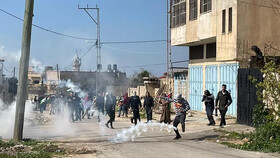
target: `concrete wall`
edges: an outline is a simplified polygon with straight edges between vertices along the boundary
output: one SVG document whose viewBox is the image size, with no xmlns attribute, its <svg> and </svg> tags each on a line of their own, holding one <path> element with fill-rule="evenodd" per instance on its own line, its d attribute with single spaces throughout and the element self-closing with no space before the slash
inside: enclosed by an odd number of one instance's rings
<svg viewBox="0 0 280 158">
<path fill-rule="evenodd" d="M 212 10 L 213 11 L 200 14 L 200 0 L 198 0 L 198 12 L 197 19 L 195 20 L 189 20 L 189 0 L 187 0 L 186 3 L 187 12 L 186 17 L 186 25 L 178 27 L 171 28 L 171 44 L 172 46 L 179 45 L 186 45 L 188 46 L 196 44 L 194 42 L 202 41 L 207 40 L 216 36 L 216 1 L 212 1 Z"/>
<path fill-rule="evenodd" d="M 235 60 L 237 57 L 237 0 L 217 0 L 217 11 L 216 9 L 217 15 L 217 33 L 216 37 L 217 41 L 217 51 L 216 60 L 219 61 L 226 61 Z M 225 33 L 222 33 L 222 14 L 223 10 L 226 10 L 226 22 Z M 232 30 L 230 33 L 228 29 L 229 24 L 229 8 L 232 8 Z"/>
<path fill-rule="evenodd" d="M 242 0 L 243 2 L 238 1 L 238 16 L 237 14 L 238 20 L 237 19 L 238 27 L 238 31 L 237 35 L 238 39 L 238 56 L 239 60 L 246 59 L 251 55 L 255 55 L 250 49 L 252 45 L 257 45 L 262 51 L 266 55 L 275 55 L 279 56 L 280 52 L 277 52 L 271 49 L 269 50 L 265 50 L 265 44 L 273 44 L 271 45 L 277 48 L 280 48 L 280 33 L 279 29 L 280 25 L 280 15 L 276 15 L 275 12 L 280 11 L 280 9 L 276 10 L 273 9 L 272 6 L 280 8 L 280 6 L 275 5 L 271 0 Z M 262 7 L 267 6 L 269 7 Z"/>
</svg>

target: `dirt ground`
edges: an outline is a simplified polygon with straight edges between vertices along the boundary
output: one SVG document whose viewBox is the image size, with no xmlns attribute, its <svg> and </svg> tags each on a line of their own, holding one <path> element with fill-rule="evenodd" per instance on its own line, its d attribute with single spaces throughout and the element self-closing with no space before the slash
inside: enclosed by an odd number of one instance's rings
<svg viewBox="0 0 280 158">
<path fill-rule="evenodd" d="M 219 126 L 207 126 L 208 121 L 205 114 L 203 113 L 192 111 L 186 121 L 186 132 L 182 133 L 182 139 L 174 141 L 175 133 L 171 132 L 156 130 L 150 130 L 135 137 L 134 141 L 131 140 L 119 143 L 112 141 L 118 133 L 133 126 L 130 122 L 129 118 L 120 118 L 116 117 L 114 124 L 115 129 L 109 129 L 104 126 L 104 121 L 101 125 L 97 120 L 97 116 L 91 119 L 87 119 L 67 125 L 63 124 L 55 125 L 55 122 L 59 122 L 55 115 L 50 115 L 46 112 L 42 115 L 35 111 L 32 120 L 36 119 L 33 124 L 25 128 L 24 133 L 24 138 L 31 138 L 41 140 L 45 140 L 53 142 L 61 147 L 70 151 L 62 157 L 89 158 L 95 158 L 93 157 L 104 158 L 111 157 L 116 158 L 129 157 L 133 158 L 146 157 L 160 158 L 165 157 L 174 157 L 178 158 L 182 157 L 199 157 L 204 158 L 219 157 L 223 158 L 230 157 L 249 157 L 256 158 L 277 157 L 280 155 L 255 152 L 251 152 L 232 149 L 218 143 L 209 141 L 209 139 L 218 137 L 222 134 L 214 130 L 219 128 Z M 255 129 L 251 127 L 235 124 L 235 119 L 228 117 L 227 120 L 227 126 L 222 130 L 235 131 L 244 131 L 249 132 Z M 160 116 L 159 114 L 154 114 L 153 117 L 154 121 L 159 120 Z M 219 119 L 215 117 L 217 123 L 218 125 Z M 173 114 L 170 118 L 174 118 Z"/>
</svg>

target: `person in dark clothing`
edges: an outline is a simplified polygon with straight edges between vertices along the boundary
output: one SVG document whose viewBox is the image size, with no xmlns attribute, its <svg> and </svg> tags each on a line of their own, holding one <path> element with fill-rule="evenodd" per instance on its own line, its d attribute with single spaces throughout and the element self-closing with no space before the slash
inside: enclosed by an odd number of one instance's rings
<svg viewBox="0 0 280 158">
<path fill-rule="evenodd" d="M 216 103 L 215 108 L 219 109 L 221 116 L 220 127 L 222 127 L 227 124 L 226 123 L 225 116 L 228 109 L 228 105 L 229 107 L 232 102 L 232 99 L 230 94 L 226 89 L 226 85 L 223 84 L 222 86 L 222 90 L 219 92 L 218 93 L 216 99 Z"/>
<path fill-rule="evenodd" d="M 119 112 L 118 117 L 120 117 L 121 116 L 121 112 L 122 113 L 122 117 L 124 117 L 124 113 L 125 113 L 123 101 L 124 97 L 122 93 L 121 92 L 121 96 L 120 96 L 118 104 L 119 108 Z"/>
<path fill-rule="evenodd" d="M 66 103 L 66 101 L 63 94 L 60 92 L 56 97 L 55 101 L 56 107 L 55 112 L 56 110 L 56 114 L 58 115 L 59 118 L 61 116 L 63 111 L 64 111 L 64 107 Z"/>
<path fill-rule="evenodd" d="M 214 126 L 215 125 L 215 121 L 213 117 L 214 105 L 214 95 L 213 95 L 207 90 L 205 90 L 204 93 L 202 100 L 203 103 L 204 101 L 206 110 L 207 117 L 209 121 L 209 125 L 208 123 L 209 126 L 212 125 Z"/>
<path fill-rule="evenodd" d="M 132 110 L 133 114 L 133 118 L 132 116 L 131 121 L 132 124 L 134 119 L 134 124 L 137 125 L 137 120 L 138 118 L 140 122 L 140 118 L 139 109 L 140 108 L 142 107 L 141 102 L 139 96 L 138 97 L 135 90 L 133 97 L 132 95 L 129 100 L 129 105 Z"/>
<path fill-rule="evenodd" d="M 151 97 L 149 92 L 147 90 L 146 95 L 144 99 L 144 103 L 143 105 L 146 111 L 147 119 L 147 123 L 150 121 L 152 121 L 152 109 L 154 105 L 154 102 L 153 97 Z"/>
<path fill-rule="evenodd" d="M 109 125 L 108 125 L 110 122 L 111 129 L 115 129 L 113 127 L 113 122 L 115 119 L 115 111 L 116 101 L 116 97 L 112 95 L 114 94 L 110 93 L 106 95 L 106 99 L 105 104 L 106 113 L 108 114 L 110 119 L 108 121 L 105 125 L 109 128 Z"/>
<path fill-rule="evenodd" d="M 73 92 L 70 92 L 68 97 L 67 100 L 68 109 L 69 113 L 69 117 L 70 121 L 74 122 L 75 121 L 74 117 L 75 105 L 75 101 L 76 99 Z"/>
<path fill-rule="evenodd" d="M 73 96 L 75 97 L 74 102 L 75 110 L 75 114 L 76 118 L 75 121 L 81 121 L 82 116 L 81 112 L 82 113 L 81 98 L 76 94 Z"/>
<path fill-rule="evenodd" d="M 96 99 L 96 104 L 98 111 L 98 122 L 100 122 L 103 117 L 104 113 L 104 104 L 105 106 L 104 102 L 104 98 L 101 93 L 99 93 Z"/>
<path fill-rule="evenodd" d="M 125 115 L 125 117 L 128 117 L 128 112 L 129 104 L 129 100 L 128 93 L 125 93 L 125 95 L 123 99 L 123 104 Z"/>
<path fill-rule="evenodd" d="M 181 94 L 178 94 L 176 98 L 178 99 L 173 101 L 175 101 L 175 106 L 176 116 L 173 122 L 174 130 L 176 134 L 176 138 L 175 136 L 174 140 L 182 138 L 181 137 L 181 135 L 180 135 L 178 130 L 177 127 L 180 122 L 182 126 L 182 132 L 185 132 L 185 126 L 186 112 L 191 109 L 190 108 L 189 103 L 183 98 Z"/>
<path fill-rule="evenodd" d="M 37 96 L 35 96 L 33 102 L 35 105 L 34 111 L 37 111 L 38 109 L 38 101 Z"/>
</svg>

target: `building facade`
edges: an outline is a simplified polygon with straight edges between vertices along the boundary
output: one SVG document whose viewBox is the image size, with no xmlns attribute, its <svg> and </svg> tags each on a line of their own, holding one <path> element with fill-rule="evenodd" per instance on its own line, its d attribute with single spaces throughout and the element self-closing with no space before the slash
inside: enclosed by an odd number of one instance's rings
<svg viewBox="0 0 280 158">
<path fill-rule="evenodd" d="M 274 55 L 279 56 L 279 52 L 274 51 L 268 48 L 279 48 L 280 44 L 280 31 L 277 29 L 280 24 L 280 17 L 277 13 L 280 9 L 272 0 L 171 0 L 171 46 L 188 46 L 189 50 L 188 97 L 192 109 L 202 111 L 204 107 L 201 101 L 204 90 L 208 90 L 216 96 L 222 84 L 226 84 L 228 91 L 232 94 L 233 102 L 229 109 L 229 114 L 237 116 L 237 77 L 239 68 L 247 68 L 251 61 L 251 57 L 257 55 L 250 49 L 253 45 L 258 46 L 263 52 L 263 56 L 270 56 Z"/>
</svg>

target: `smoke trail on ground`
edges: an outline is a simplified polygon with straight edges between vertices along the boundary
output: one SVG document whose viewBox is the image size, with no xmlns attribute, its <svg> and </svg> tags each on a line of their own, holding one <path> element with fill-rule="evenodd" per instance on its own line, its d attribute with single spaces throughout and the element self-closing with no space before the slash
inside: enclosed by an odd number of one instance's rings
<svg viewBox="0 0 280 158">
<path fill-rule="evenodd" d="M 12 138 L 14 129 L 15 114 L 16 106 L 16 101 L 9 105 L 5 104 L 1 99 L 0 101 L 0 136 L 1 136 L 6 139 Z M 25 110 L 25 121 L 24 125 L 25 127 L 30 125 L 32 123 L 26 119 L 27 118 L 31 116 L 32 110 L 34 107 L 34 105 L 29 101 L 26 102 Z"/>
<path fill-rule="evenodd" d="M 136 137 L 140 137 L 142 133 L 146 133 L 149 131 L 154 131 L 152 132 L 158 131 L 162 131 L 173 132 L 171 131 L 175 128 L 171 125 L 166 124 L 164 123 L 150 122 L 146 123 L 140 122 L 135 126 L 131 126 L 131 127 L 127 129 L 123 129 L 122 131 L 118 132 L 114 138 L 113 138 L 109 140 L 115 143 L 121 143 L 129 141 L 134 141 Z"/>
</svg>

